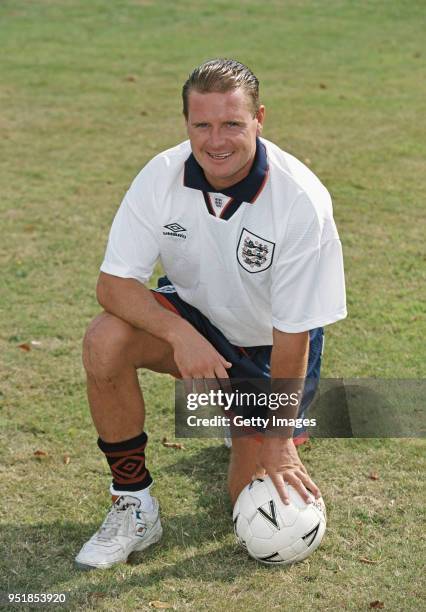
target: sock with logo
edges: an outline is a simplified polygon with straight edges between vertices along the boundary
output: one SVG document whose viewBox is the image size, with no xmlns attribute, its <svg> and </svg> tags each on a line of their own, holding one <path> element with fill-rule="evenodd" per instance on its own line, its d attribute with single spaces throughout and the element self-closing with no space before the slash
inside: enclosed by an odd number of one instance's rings
<svg viewBox="0 0 426 612">
<path fill-rule="evenodd" d="M 105 442 L 100 438 L 98 440 L 98 445 L 105 455 L 111 470 L 113 480 L 112 484 L 115 494 L 129 493 L 143 490 L 150 486 L 153 482 L 150 474 L 145 465 L 145 449 L 148 439 L 147 433 L 143 432 L 140 435 L 128 440 L 113 443 Z"/>
<path fill-rule="evenodd" d="M 145 488 L 138 491 L 129 491 L 115 490 L 112 483 L 110 487 L 110 491 L 114 503 L 119 496 L 130 496 L 137 499 L 141 502 L 140 508 L 144 511 L 149 513 L 153 512 L 154 508 L 154 501 L 151 495 L 150 491 L 150 487 Z"/>
</svg>

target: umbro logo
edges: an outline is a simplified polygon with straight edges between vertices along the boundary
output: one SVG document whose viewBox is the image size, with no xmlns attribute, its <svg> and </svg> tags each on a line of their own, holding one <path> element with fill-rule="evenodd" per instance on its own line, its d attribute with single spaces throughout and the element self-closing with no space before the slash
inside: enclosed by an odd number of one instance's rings
<svg viewBox="0 0 426 612">
<path fill-rule="evenodd" d="M 179 224 L 177 223 L 172 223 L 164 226 L 165 228 L 170 230 L 173 232 L 179 232 L 186 231 L 186 229 Z"/>
<path fill-rule="evenodd" d="M 177 223 L 171 223 L 164 226 L 165 230 L 166 229 L 170 231 L 166 232 L 163 231 L 163 235 L 166 236 L 175 236 L 177 237 L 186 239 L 187 235 L 181 232 L 185 232 L 188 231 L 184 227 Z"/>
</svg>

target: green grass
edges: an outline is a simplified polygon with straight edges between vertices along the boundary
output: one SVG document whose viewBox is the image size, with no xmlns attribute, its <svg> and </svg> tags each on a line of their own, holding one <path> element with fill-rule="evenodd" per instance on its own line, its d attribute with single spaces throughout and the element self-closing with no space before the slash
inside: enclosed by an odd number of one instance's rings
<svg viewBox="0 0 426 612">
<path fill-rule="evenodd" d="M 289 569 L 263 568 L 246 558 L 233 542 L 225 486 L 227 451 L 215 441 L 187 440 L 185 452 L 163 448 L 161 437 L 173 438 L 173 383 L 168 378 L 142 373 L 148 408 L 149 457 L 164 518 L 164 542 L 130 564 L 104 573 L 78 573 L 73 566 L 73 556 L 99 523 L 108 504 L 108 475 L 87 410 L 80 346 L 85 327 L 98 310 L 93 289 L 112 217 L 131 179 L 153 154 L 186 138 L 180 108 L 180 88 L 189 71 L 202 60 L 219 55 L 235 57 L 251 66 L 260 78 L 267 117 L 265 136 L 308 163 L 331 191 L 345 255 L 349 319 L 329 328 L 323 374 L 332 377 L 424 378 L 425 371 L 424 241 L 422 227 L 425 187 L 423 167 L 425 131 L 421 121 L 425 113 L 423 3 L 418 1 L 289 0 L 285 2 L 159 1 L 4 0 L 1 4 L 0 129 L 2 238 L 0 246 L 2 269 L 0 348 L 3 363 L 0 393 L 1 485 L 0 589 L 68 591 L 74 609 L 148 610 L 149 600 L 169 601 L 178 610 L 267 610 L 362 610 L 378 599 L 390 610 L 422 609 L 421 541 L 424 489 L 420 487 L 424 446 L 421 440 L 312 441 L 301 456 L 324 493 L 329 512 L 329 527 L 323 546 L 307 561 Z M 37 448 L 49 452 L 43 460 L 33 457 Z M 17 346 L 38 341 L 28 353 Z M 371 470 L 380 473 L 377 482 L 368 478 Z"/>
</svg>

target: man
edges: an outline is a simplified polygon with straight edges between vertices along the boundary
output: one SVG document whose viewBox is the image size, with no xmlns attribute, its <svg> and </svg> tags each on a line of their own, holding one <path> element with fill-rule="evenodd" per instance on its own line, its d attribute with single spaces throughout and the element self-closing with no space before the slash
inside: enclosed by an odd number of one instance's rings
<svg viewBox="0 0 426 612">
<path fill-rule="evenodd" d="M 318 374 L 322 344 L 322 326 L 346 317 L 342 256 L 328 192 L 307 167 L 260 137 L 266 109 L 259 104 L 257 79 L 247 67 L 233 60 L 210 60 L 193 71 L 183 88 L 183 108 L 189 140 L 153 158 L 136 178 L 125 197 L 113 223 L 97 289 L 98 301 L 105 310 L 90 325 L 84 340 L 84 363 L 87 373 L 89 401 L 101 448 L 111 468 L 113 505 L 101 528 L 83 547 L 75 560 L 80 567 L 106 568 L 159 540 L 162 533 L 157 502 L 150 494 L 151 477 L 145 463 L 144 403 L 136 372 L 140 367 L 186 379 L 223 379 L 242 377 L 270 376 L 274 379 L 304 379 L 308 370 Z M 228 484 L 232 504 L 254 474 L 269 473 L 284 502 L 289 502 L 285 482 L 292 484 L 307 501 L 321 494 L 299 459 L 293 440 L 271 433 L 233 437 Z M 144 287 L 159 256 L 167 276 L 155 292 Z"/>
</svg>

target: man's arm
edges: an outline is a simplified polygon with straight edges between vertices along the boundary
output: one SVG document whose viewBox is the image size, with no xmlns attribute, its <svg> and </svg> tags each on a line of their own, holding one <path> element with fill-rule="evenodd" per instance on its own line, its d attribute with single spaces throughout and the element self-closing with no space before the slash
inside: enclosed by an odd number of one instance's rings
<svg viewBox="0 0 426 612">
<path fill-rule="evenodd" d="M 193 326 L 181 317 L 161 306 L 144 285 L 135 279 L 129 278 L 122 278 L 101 272 L 97 283 L 97 299 L 101 306 L 108 312 L 122 319 L 133 326 L 143 330 L 165 341 L 171 345 L 174 353 L 174 360 L 183 378 L 206 378 L 210 379 L 219 378 L 228 378 L 226 369 L 232 365 L 224 359 L 204 337 L 195 330 Z"/>
<path fill-rule="evenodd" d="M 310 498 L 307 487 L 315 497 L 320 497 L 321 493 L 315 483 L 311 480 L 299 458 L 296 448 L 293 442 L 291 428 L 275 428 L 271 427 L 265 432 L 258 459 L 259 473 L 263 470 L 269 475 L 284 503 L 289 503 L 289 498 L 284 481 L 292 485 L 307 502 Z M 279 391 L 285 391 L 289 394 L 303 388 L 303 381 L 306 375 L 309 347 L 309 332 L 293 333 L 286 333 L 273 328 L 273 346 L 271 358 L 271 377 L 273 381 L 273 389 L 276 385 Z M 292 414 L 286 409 L 286 418 L 295 418 L 299 408 L 299 404 L 293 407 Z M 287 381 L 282 383 L 285 388 L 280 389 L 280 380 Z M 303 394 L 299 393 L 299 402 Z"/>
</svg>

